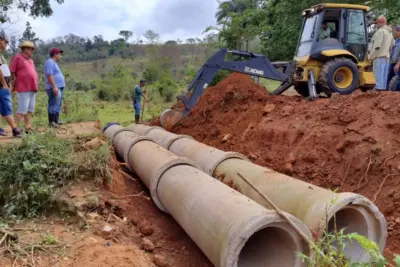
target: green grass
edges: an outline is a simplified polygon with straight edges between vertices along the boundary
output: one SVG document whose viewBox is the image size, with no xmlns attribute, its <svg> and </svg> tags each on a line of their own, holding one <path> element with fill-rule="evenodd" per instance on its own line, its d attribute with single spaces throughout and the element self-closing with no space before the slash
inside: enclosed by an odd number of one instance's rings
<svg viewBox="0 0 400 267">
<path fill-rule="evenodd" d="M 63 106 L 63 111 L 60 117 L 65 123 L 70 123 L 88 121 L 95 121 L 100 120 L 102 126 L 105 126 L 109 122 L 118 122 L 125 125 L 134 122 L 134 110 L 131 101 L 127 101 L 109 102 L 96 100 L 95 91 L 84 92 L 82 91 L 70 91 L 66 90 L 65 92 Z M 32 120 L 35 126 L 45 126 L 48 124 L 47 109 L 47 95 L 42 91 L 37 93 L 37 98 L 36 109 Z M 161 115 L 162 111 L 170 107 L 174 103 L 165 103 L 160 99 L 154 98 L 151 102 L 145 104 L 143 120 L 146 121 L 150 120 L 154 117 Z M 6 125 L 4 120 L 0 123 L 4 128 Z M 16 104 L 14 99 L 14 109 L 16 109 Z"/>
<path fill-rule="evenodd" d="M 108 167 L 109 151 L 110 151 L 108 143 L 96 149 L 87 151 L 82 150 L 82 145 L 93 138 L 93 136 L 89 136 L 85 138 L 67 139 L 61 139 L 56 137 L 54 131 L 50 130 L 44 134 L 30 135 L 25 136 L 20 145 L 8 144 L 0 146 L 0 190 L 0 217 L 6 218 L 11 217 L 35 217 L 42 213 L 53 211 L 61 189 L 70 183 L 78 179 L 88 179 L 92 180 L 97 179 L 99 183 L 105 179 L 110 179 L 110 173 Z"/>
</svg>

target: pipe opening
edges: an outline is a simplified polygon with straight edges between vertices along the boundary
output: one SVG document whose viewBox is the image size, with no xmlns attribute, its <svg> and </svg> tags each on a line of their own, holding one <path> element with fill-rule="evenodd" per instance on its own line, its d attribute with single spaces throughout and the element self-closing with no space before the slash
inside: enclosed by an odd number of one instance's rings
<svg viewBox="0 0 400 267">
<path fill-rule="evenodd" d="M 344 234 L 357 233 L 364 236 L 369 237 L 368 226 L 368 222 L 363 213 L 361 213 L 359 209 L 349 207 L 338 211 L 335 215 L 336 217 L 336 228 L 338 232 L 344 228 Z M 361 260 L 365 256 L 366 252 L 362 247 L 357 241 L 347 241 L 344 253 L 346 257 L 352 261 L 352 262 Z M 328 229 L 329 233 L 335 233 L 335 218 L 333 217 L 329 220 Z"/>
<path fill-rule="evenodd" d="M 253 234 L 247 241 L 239 254 L 238 267 L 253 267 L 276 266 L 289 267 L 296 266 L 296 251 L 302 251 L 297 246 L 295 241 L 289 232 L 282 228 L 278 227 L 267 227 Z"/>
</svg>

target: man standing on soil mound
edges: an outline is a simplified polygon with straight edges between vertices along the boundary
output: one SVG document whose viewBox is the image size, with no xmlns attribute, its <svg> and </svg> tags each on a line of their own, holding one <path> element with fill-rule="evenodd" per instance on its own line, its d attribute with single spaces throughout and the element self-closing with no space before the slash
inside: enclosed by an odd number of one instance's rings
<svg viewBox="0 0 400 267">
<path fill-rule="evenodd" d="M 378 29 L 375 33 L 372 38 L 370 47 L 369 52 L 368 59 L 373 62 L 373 70 L 376 81 L 375 89 L 381 91 L 387 89 L 387 79 L 388 75 L 389 63 L 390 52 L 394 44 L 394 39 L 391 33 L 391 28 L 387 24 L 387 19 L 383 16 L 379 16 L 375 22 Z"/>
<path fill-rule="evenodd" d="M 143 89 L 145 85 L 145 81 L 141 79 L 139 85 L 136 85 L 132 94 L 132 99 L 135 112 L 135 123 L 137 124 L 139 123 L 141 107 L 141 97 L 143 96 L 144 99 L 147 100 L 147 97 L 143 94 L 147 91 L 144 89 Z"/>
</svg>

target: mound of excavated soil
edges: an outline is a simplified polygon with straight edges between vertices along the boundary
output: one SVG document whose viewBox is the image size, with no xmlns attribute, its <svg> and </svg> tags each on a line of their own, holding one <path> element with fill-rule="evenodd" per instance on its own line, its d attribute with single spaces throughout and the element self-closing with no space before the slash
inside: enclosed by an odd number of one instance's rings
<svg viewBox="0 0 400 267">
<path fill-rule="evenodd" d="M 389 238 L 387 255 L 400 251 L 400 191 L 398 187 L 400 180 L 400 94 L 391 92 L 377 93 L 366 93 L 358 92 L 345 96 L 335 95 L 331 98 L 310 102 L 298 96 L 270 96 L 264 88 L 252 82 L 248 76 L 234 73 L 214 87 L 207 90 L 189 116 L 174 127 L 173 131 L 180 134 L 188 134 L 205 143 L 222 149 L 243 153 L 256 163 L 322 187 L 360 193 L 373 200 L 376 196 L 376 203 L 389 221 Z"/>
</svg>

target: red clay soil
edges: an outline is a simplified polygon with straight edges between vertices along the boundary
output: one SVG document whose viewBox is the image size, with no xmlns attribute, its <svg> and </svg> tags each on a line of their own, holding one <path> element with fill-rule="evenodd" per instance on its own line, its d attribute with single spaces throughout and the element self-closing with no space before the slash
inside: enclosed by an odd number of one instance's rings
<svg viewBox="0 0 400 267">
<path fill-rule="evenodd" d="M 104 192 L 103 198 L 108 200 L 114 198 L 120 199 L 112 203 L 120 208 L 121 217 L 127 217 L 135 226 L 140 236 L 148 239 L 155 245 L 155 249 L 151 253 L 154 255 L 160 255 L 165 258 L 165 267 L 211 267 L 213 266 L 202 252 L 173 218 L 169 215 L 159 210 L 152 200 L 146 186 L 142 184 L 141 180 L 136 177 L 123 167 L 121 170 L 118 161 L 114 158 L 110 160 L 110 165 L 113 170 L 112 175 L 112 181 L 107 186 L 108 192 Z M 136 243 L 140 245 L 141 241 L 139 238 Z"/>
<path fill-rule="evenodd" d="M 389 240 L 385 252 L 387 256 L 400 252 L 400 186 L 400 94 L 391 92 L 377 93 L 363 93 L 359 91 L 347 96 L 334 95 L 330 98 L 311 102 L 299 96 L 269 96 L 265 88 L 252 82 L 248 76 L 234 73 L 214 87 L 207 90 L 189 116 L 181 121 L 173 128 L 173 132 L 190 135 L 200 141 L 224 150 L 243 153 L 256 163 L 324 188 L 339 188 L 343 191 L 357 192 L 373 200 L 385 215 L 389 224 Z"/>
</svg>

